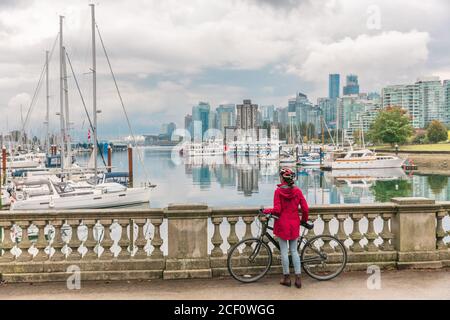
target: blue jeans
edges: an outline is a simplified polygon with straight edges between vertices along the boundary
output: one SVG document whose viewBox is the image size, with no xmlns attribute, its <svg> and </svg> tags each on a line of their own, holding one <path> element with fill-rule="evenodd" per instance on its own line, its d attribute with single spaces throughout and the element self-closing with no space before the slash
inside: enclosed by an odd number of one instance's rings
<svg viewBox="0 0 450 320">
<path fill-rule="evenodd" d="M 288 241 L 291 254 L 291 256 L 294 266 L 295 274 L 300 276 L 301 272 L 301 268 L 300 259 L 297 249 L 298 241 L 298 239 L 292 240 L 284 240 L 280 238 L 278 238 L 278 243 L 279 241 L 282 262 L 283 272 L 284 275 L 289 275 L 289 268 L 288 245 Z"/>
</svg>

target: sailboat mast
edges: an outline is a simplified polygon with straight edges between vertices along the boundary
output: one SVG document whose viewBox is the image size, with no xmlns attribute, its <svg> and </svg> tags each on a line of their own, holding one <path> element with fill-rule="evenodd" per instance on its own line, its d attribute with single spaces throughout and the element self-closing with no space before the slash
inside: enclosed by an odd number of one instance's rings
<svg viewBox="0 0 450 320">
<path fill-rule="evenodd" d="M 46 116 L 45 120 L 46 128 L 46 144 L 45 142 L 46 154 L 49 150 L 50 145 L 49 138 L 49 52 L 47 49 L 46 54 Z"/>
<path fill-rule="evenodd" d="M 67 73 L 66 58 L 66 49 L 67 48 L 63 47 L 63 67 L 64 85 L 65 107 L 65 120 L 66 134 L 67 140 L 66 138 L 67 157 L 68 161 L 67 166 L 70 167 L 72 162 L 71 155 L 71 149 L 70 128 L 69 106 L 68 95 Z"/>
<path fill-rule="evenodd" d="M 336 99 L 335 105 L 336 103 L 336 133 L 335 137 L 336 141 L 336 148 L 339 149 L 339 127 L 340 123 L 339 118 L 340 117 L 339 112 L 339 104 L 337 100 Z"/>
<path fill-rule="evenodd" d="M 96 81 L 96 53 L 95 48 L 96 50 L 95 41 L 95 4 L 90 4 L 91 8 L 92 24 L 92 61 L 93 83 L 93 132 L 94 146 L 93 150 L 94 154 L 94 171 L 97 176 L 97 152 L 98 154 L 97 147 L 97 111 Z M 97 179 L 94 179 L 95 183 L 97 183 Z"/>
<path fill-rule="evenodd" d="M 59 16 L 60 30 L 60 39 L 59 37 L 60 43 L 60 115 L 61 137 L 61 154 L 60 152 L 61 160 L 61 169 L 63 172 L 64 168 L 65 148 L 65 131 L 64 110 L 64 106 L 63 83 L 63 53 L 64 55 L 63 48 L 63 16 Z"/>
</svg>

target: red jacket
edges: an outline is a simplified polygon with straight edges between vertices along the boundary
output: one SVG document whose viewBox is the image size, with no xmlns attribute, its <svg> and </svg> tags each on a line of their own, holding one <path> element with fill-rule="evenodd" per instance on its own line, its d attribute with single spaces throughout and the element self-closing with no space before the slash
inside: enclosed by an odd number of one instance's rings
<svg viewBox="0 0 450 320">
<path fill-rule="evenodd" d="M 264 210 L 264 213 L 279 216 L 279 219 L 275 220 L 273 232 L 278 237 L 285 240 L 293 240 L 299 238 L 300 226 L 300 219 L 298 211 L 299 204 L 301 208 L 302 216 L 301 221 L 307 221 L 309 210 L 308 205 L 301 191 L 297 186 L 290 187 L 285 183 L 276 185 L 279 187 L 275 190 L 274 197 L 274 208 L 269 208 Z"/>
</svg>

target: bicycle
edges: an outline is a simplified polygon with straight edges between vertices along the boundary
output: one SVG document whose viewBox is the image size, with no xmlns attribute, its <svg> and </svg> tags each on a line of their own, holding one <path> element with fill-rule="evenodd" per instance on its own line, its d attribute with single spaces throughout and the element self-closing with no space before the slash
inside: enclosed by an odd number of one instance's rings
<svg viewBox="0 0 450 320">
<path fill-rule="evenodd" d="M 235 244 L 229 251 L 227 259 L 227 264 L 228 270 L 232 277 L 237 280 L 244 283 L 249 283 L 254 282 L 262 278 L 269 270 L 272 264 L 273 255 L 268 243 L 272 243 L 279 251 L 280 249 L 278 242 L 269 234 L 268 230 L 274 230 L 269 224 L 270 219 L 278 219 L 278 217 L 270 214 L 266 215 L 261 212 L 258 216 L 262 224 L 261 234 L 257 237 L 244 239 Z M 310 230 L 314 227 L 313 223 L 302 222 L 303 230 L 299 238 L 297 250 L 301 250 L 300 256 L 303 270 L 310 276 L 315 279 L 323 281 L 332 279 L 338 276 L 345 268 L 347 261 L 347 252 L 343 243 L 335 237 L 330 235 L 317 235 L 308 240 L 305 237 L 306 230 Z"/>
</svg>

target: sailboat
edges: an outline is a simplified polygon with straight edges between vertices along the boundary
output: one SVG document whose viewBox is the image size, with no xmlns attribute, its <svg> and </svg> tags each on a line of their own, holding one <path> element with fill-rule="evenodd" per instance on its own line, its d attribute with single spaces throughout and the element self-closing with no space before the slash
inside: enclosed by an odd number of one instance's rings
<svg viewBox="0 0 450 320">
<path fill-rule="evenodd" d="M 62 181 L 57 181 L 54 175 L 44 177 L 29 179 L 15 183 L 13 188 L 9 190 L 11 197 L 10 210 L 59 209 L 86 209 L 107 208 L 149 203 L 151 190 L 149 186 L 138 188 L 130 188 L 118 182 L 109 182 L 97 179 L 98 172 L 97 157 L 97 122 L 96 69 L 95 38 L 95 5 L 90 3 L 92 19 L 92 61 L 93 83 L 93 123 L 92 128 L 94 140 L 94 146 L 92 155 L 93 163 L 93 184 L 87 183 L 76 183 L 70 180 Z M 60 18 L 60 118 L 62 142 L 61 149 L 61 173 L 59 177 L 63 180 L 65 172 L 70 179 L 71 157 L 71 151 L 70 144 L 67 140 L 67 130 L 69 125 L 67 85 L 67 74 L 65 68 L 65 50 L 63 43 L 62 15 Z M 64 100 L 63 90 L 66 94 Z"/>
</svg>

